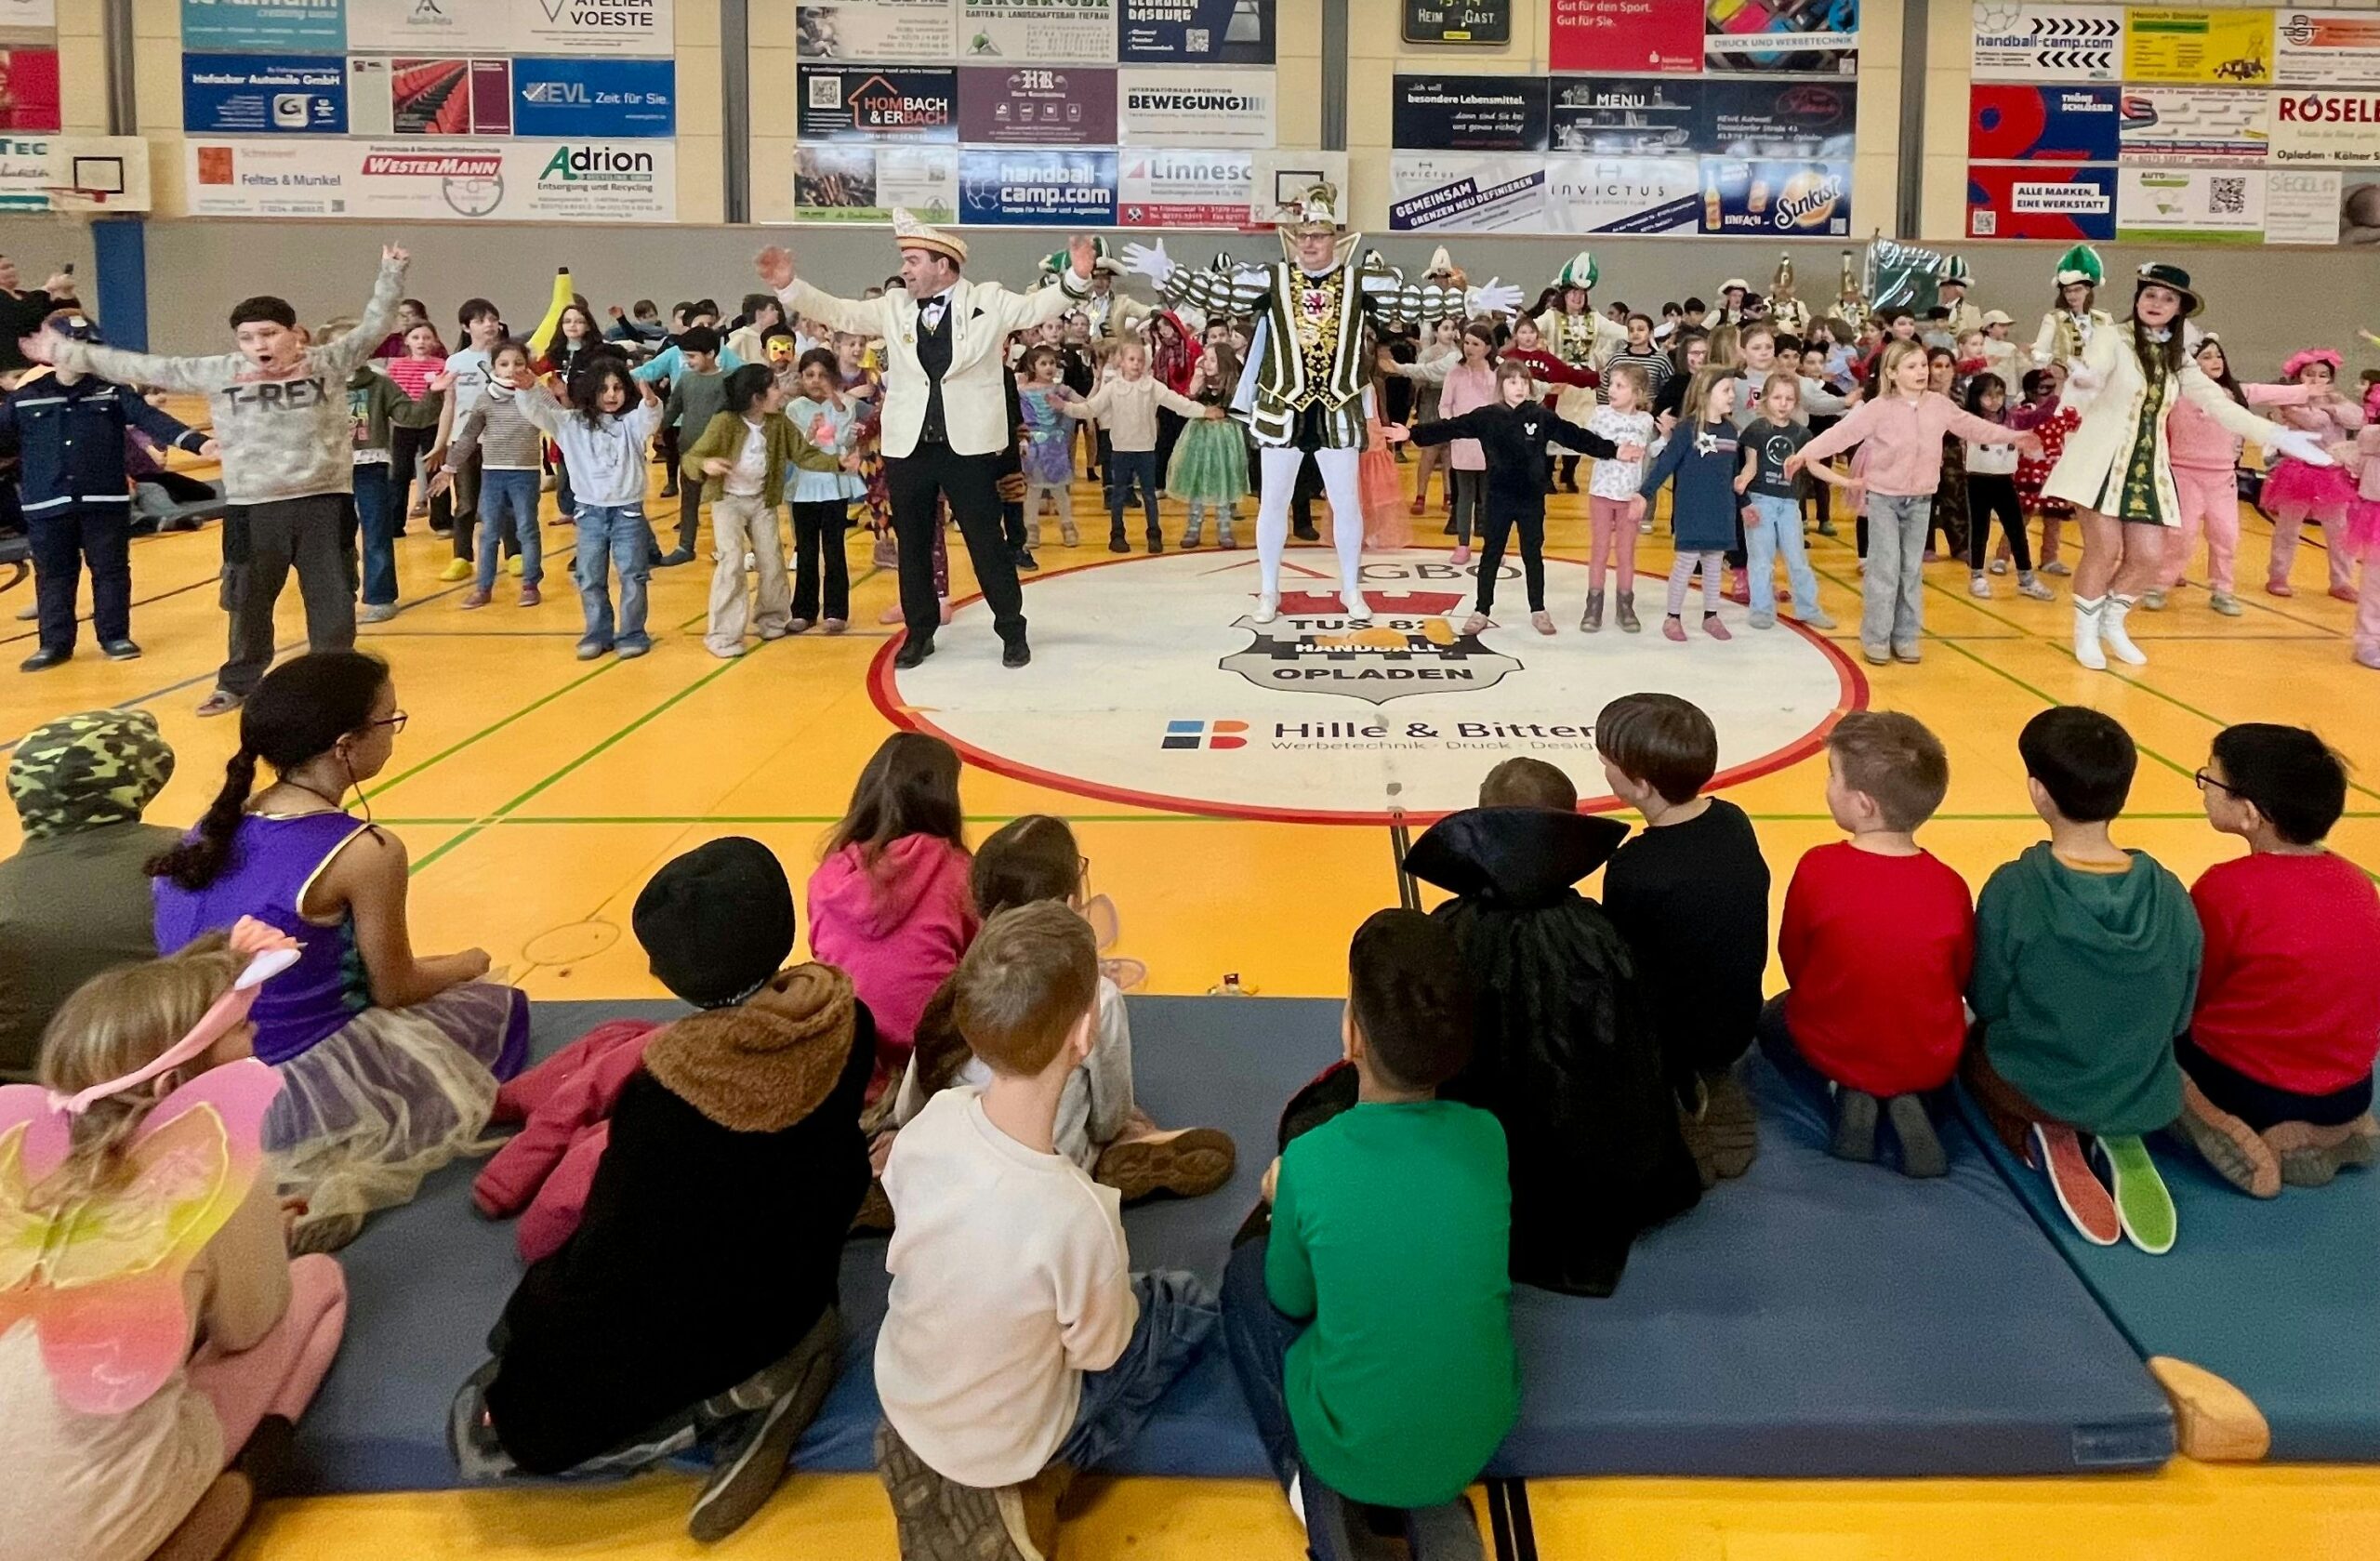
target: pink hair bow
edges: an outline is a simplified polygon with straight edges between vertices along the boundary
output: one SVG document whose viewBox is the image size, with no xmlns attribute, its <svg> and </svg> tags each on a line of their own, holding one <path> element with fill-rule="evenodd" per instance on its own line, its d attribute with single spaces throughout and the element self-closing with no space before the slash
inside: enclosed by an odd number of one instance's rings
<svg viewBox="0 0 2380 1561">
<path fill-rule="evenodd" d="M 76 1118 L 99 1102 L 135 1088 L 187 1064 L 203 1053 L 246 1019 L 264 983 L 297 963 L 302 946 L 290 936 L 255 919 L 243 917 L 231 931 L 228 946 L 250 959 L 232 986 L 220 996 L 184 1038 L 143 1067 L 125 1076 L 66 1096 L 51 1091 L 46 1100 L 51 1112 Z"/>
<path fill-rule="evenodd" d="M 2284 364 L 2282 372 L 2285 378 L 2294 378 L 2306 367 L 2316 363 L 2326 364 L 2333 371 L 2334 377 L 2343 368 L 2343 357 L 2337 351 L 2326 348 L 2315 348 L 2301 351 L 2291 356 Z"/>
</svg>

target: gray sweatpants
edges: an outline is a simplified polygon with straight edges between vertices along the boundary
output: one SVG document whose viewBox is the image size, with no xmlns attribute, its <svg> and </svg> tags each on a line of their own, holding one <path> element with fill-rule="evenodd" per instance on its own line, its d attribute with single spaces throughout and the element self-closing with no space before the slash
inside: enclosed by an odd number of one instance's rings
<svg viewBox="0 0 2380 1561">
<path fill-rule="evenodd" d="M 253 693 L 275 657 L 275 606 L 294 565 L 305 608 L 310 651 L 351 649 L 356 641 L 354 543 L 346 520 L 350 496 L 334 493 L 232 508 L 227 511 L 223 539 L 222 603 L 230 615 L 228 658 L 218 673 L 218 687 L 244 698 Z"/>
</svg>

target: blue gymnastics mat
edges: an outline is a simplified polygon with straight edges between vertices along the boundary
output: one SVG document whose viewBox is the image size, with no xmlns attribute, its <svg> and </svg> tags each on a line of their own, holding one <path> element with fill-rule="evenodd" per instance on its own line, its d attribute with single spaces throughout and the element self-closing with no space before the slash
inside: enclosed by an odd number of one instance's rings
<svg viewBox="0 0 2380 1561">
<path fill-rule="evenodd" d="M 1685 1217 L 1642 1239 L 1616 1297 L 1595 1302 L 1521 1289 L 1514 1311 L 1527 1387 L 1522 1419 L 1491 1472 L 1506 1475 L 1912 1476 L 2042 1475 L 2156 1467 L 2173 1454 L 2173 1416 L 2124 1337 L 2109 1323 L 1958 1122 L 1945 1125 L 1952 1174 L 1925 1184 L 1825 1156 L 1823 1108 L 1755 1060 L 1750 1078 L 1763 1114 L 1759 1162 Z M 297 1438 L 304 1482 L 318 1492 L 442 1488 L 456 1483 L 443 1436 L 453 1390 L 484 1358 L 483 1340 L 521 1271 L 510 1230 L 472 1213 L 467 1164 L 442 1171 L 414 1205 L 378 1217 L 345 1255 L 351 1296 L 342 1356 Z M 1204 1199 L 1144 1205 L 1125 1215 L 1137 1266 L 1186 1266 L 1215 1281 L 1271 1155 L 1279 1105 L 1338 1053 L 1338 1003 L 1314 1000 L 1141 998 L 1130 1000 L 1140 1097 L 1160 1122 L 1223 1126 L 1241 1146 L 1232 1185 Z M 1177 1386 L 1116 1471 L 1196 1477 L 1263 1476 L 1266 1466 L 1219 1344 Z M 886 1291 L 882 1237 L 853 1241 L 844 1266 L 847 1369 L 796 1457 L 813 1471 L 865 1471 L 877 1412 L 868 1361 Z M 608 1018 L 676 1016 L 668 1003 L 552 1003 L 537 1007 L 533 1042 L 540 1057 Z"/>
<path fill-rule="evenodd" d="M 2349 1171 L 2320 1190 L 2286 1187 L 2276 1200 L 2258 1200 L 2234 1190 L 2177 1139 L 2159 1134 L 2148 1142 L 2177 1207 L 2177 1241 L 2171 1253 L 2154 1258 L 2125 1244 L 2102 1250 L 2075 1234 L 2043 1176 L 2006 1151 L 1987 1126 L 1979 1106 L 1961 1091 L 1962 1108 L 2004 1177 L 2141 1356 L 2182 1360 L 2225 1379 L 2254 1403 L 2270 1432 L 2270 1460 L 2297 1462 L 2380 1462 L 2380 1173 Z"/>
</svg>

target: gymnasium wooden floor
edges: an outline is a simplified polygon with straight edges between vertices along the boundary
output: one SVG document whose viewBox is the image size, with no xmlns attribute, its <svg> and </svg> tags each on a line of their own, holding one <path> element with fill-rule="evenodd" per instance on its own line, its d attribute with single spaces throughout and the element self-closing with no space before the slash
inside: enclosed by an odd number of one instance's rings
<svg viewBox="0 0 2380 1561">
<path fill-rule="evenodd" d="M 391 662 L 410 724 L 369 803 L 414 853 L 414 941 L 427 951 L 480 944 L 537 999 L 660 996 L 626 929 L 632 897 L 657 864 L 707 837 L 737 831 L 767 841 L 800 879 L 867 755 L 892 726 L 867 688 L 894 582 L 868 569 L 866 539 L 853 536 L 854 632 L 838 641 L 806 634 L 721 662 L 701 646 L 708 561 L 654 576 L 654 654 L 637 662 L 574 660 L 580 614 L 566 575 L 570 528 L 550 524 L 546 604 L 459 612 L 463 588 L 436 581 L 449 550 L 416 523 L 399 549 L 405 611 L 362 640 Z M 2238 847 L 2206 828 L 2190 777 L 2223 724 L 2253 719 L 2310 723 L 2357 766 L 2349 813 L 2332 843 L 2368 870 L 2380 868 L 2380 681 L 2350 663 L 2345 636 L 2352 608 L 2326 598 L 2319 547 L 2300 558 L 2293 601 L 2262 594 L 2266 525 L 2250 513 L 2241 565 L 2245 617 L 2218 618 L 2201 586 L 2132 623 L 2151 665 L 2104 675 L 2081 671 L 2065 650 L 2069 604 L 2015 600 L 2009 576 L 1992 602 L 1970 601 L 1962 566 L 1929 568 L 1924 664 L 1865 670 L 1868 704 L 1919 715 L 1951 750 L 1951 794 L 1922 839 L 1976 883 L 2038 835 L 2013 741 L 2020 723 L 2053 702 L 2088 703 L 2121 718 L 2140 744 L 2144 763 L 2120 840 L 2150 851 L 2187 880 Z M 2101 1557 L 2380 1554 L 2380 1470 L 2215 1468 L 2179 1462 L 2159 1476 L 2062 1481 L 1842 1483 L 1592 1480 L 1530 1486 L 1540 1555 L 1792 1561 L 2091 1553 Z M 1352 927 L 1397 894 L 1383 827 L 1249 820 L 1100 800 L 971 766 L 962 784 L 972 833 L 1038 810 L 1073 818 L 1101 890 L 1121 907 L 1122 951 L 1146 961 L 1153 992 L 1205 993 L 1229 972 L 1266 996 L 1338 995 Z M 275 1505 L 245 1543 L 247 1557 L 658 1555 L 686 1554 L 683 1482 L 665 1475 L 613 1490 L 337 1499 Z M 152 821 L 192 820 L 218 787 L 237 723 L 194 718 L 225 643 L 215 591 L 219 534 L 213 528 L 135 545 L 137 663 L 108 664 L 89 643 L 68 668 L 34 677 L 0 671 L 0 735 L 76 709 L 120 703 L 152 709 L 180 757 Z M 1067 1543 L 1074 1556 L 1289 1558 L 1301 1549 L 1278 1498 L 1258 1486 L 1124 1480 L 1093 1489 Z M 799 1477 L 728 1552 L 890 1558 L 893 1527 L 873 1481 Z M 1823 757 L 1807 757 L 1726 789 L 1757 821 L 1781 894 L 1798 853 L 1834 836 L 1822 801 Z M 1854 624 L 1857 581 L 1846 519 L 1842 541 L 1813 540 L 1829 607 Z M 1549 552 L 1583 558 L 1582 501 L 1554 499 Z M 1043 577 L 1106 554 L 1047 547 Z M 32 626 L 3 618 L 10 662 L 33 650 Z M 1666 527 L 1645 540 L 1640 569 L 1667 568 Z M 295 589 L 284 601 L 284 646 L 303 644 Z M 1575 600 L 1552 603 L 1566 638 L 1575 638 Z M 1569 764 L 1583 794 L 1602 791 L 1598 771 Z M 1094 543 L 1091 483 L 1076 496 Z M 10 611 L 30 602 L 30 584 L 0 598 Z M 1065 627 L 1044 617 L 1036 639 L 1048 645 Z M 14 849 L 14 814 L 0 820 L 0 847 Z M 654 499 L 652 513 L 666 529 L 675 502 Z"/>
</svg>

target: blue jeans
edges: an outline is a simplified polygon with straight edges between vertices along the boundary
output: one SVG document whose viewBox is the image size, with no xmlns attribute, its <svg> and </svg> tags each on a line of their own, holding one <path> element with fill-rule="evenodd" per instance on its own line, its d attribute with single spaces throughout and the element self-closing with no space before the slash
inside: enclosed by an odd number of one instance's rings
<svg viewBox="0 0 2380 1561">
<path fill-rule="evenodd" d="M 1131 1280 L 1140 1313 L 1125 1350 L 1108 1369 L 1083 1375 L 1077 1421 L 1052 1460 L 1080 1471 L 1097 1467 L 1130 1447 L 1145 1425 L 1157 1400 L 1188 1368 L 1219 1319 L 1218 1302 L 1196 1276 L 1180 1270 L 1133 1274 Z"/>
<path fill-rule="evenodd" d="M 1114 451 L 1107 465 L 1112 477 L 1106 488 L 1111 518 L 1111 539 L 1124 538 L 1124 512 L 1137 490 L 1144 510 L 1147 536 L 1154 537 L 1160 536 L 1157 504 L 1158 475 L 1155 451 Z"/>
<path fill-rule="evenodd" d="M 360 528 L 363 567 L 362 600 L 365 605 L 390 605 L 398 600 L 397 575 L 393 553 L 397 496 L 394 490 L 389 463 L 368 463 L 353 467 L 353 495 Z"/>
<path fill-rule="evenodd" d="M 479 496 L 479 535 L 476 563 L 476 589 L 484 595 L 493 589 L 509 523 L 518 539 L 524 587 L 538 585 L 542 579 L 542 549 L 538 518 L 540 473 L 535 470 L 483 469 Z"/>
<path fill-rule="evenodd" d="M 650 648 L 646 630 L 647 588 L 654 538 L 641 504 L 613 507 L 583 504 L 577 511 L 577 536 L 574 572 L 581 593 L 585 622 L 583 639 L 611 649 L 623 643 Z M 621 584 L 616 636 L 608 572 L 616 569 Z"/>
<path fill-rule="evenodd" d="M 1756 494 L 1749 496 L 1756 519 L 1746 529 L 1751 611 L 1775 615 L 1774 562 L 1779 555 L 1785 559 L 1797 615 L 1806 617 L 1818 610 L 1818 582 L 1805 552 L 1798 500 Z"/>
</svg>

